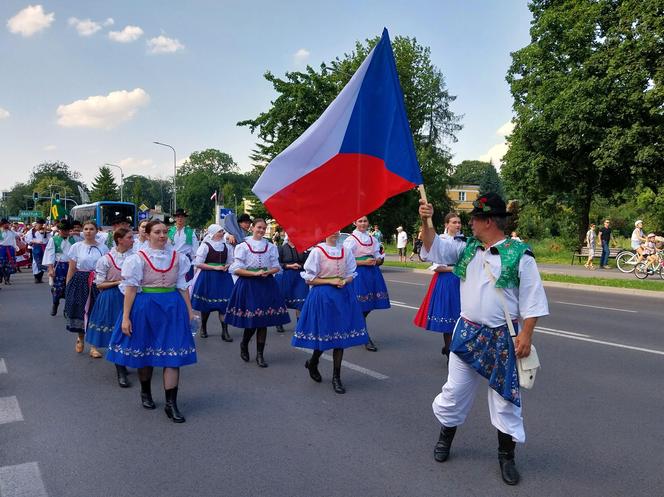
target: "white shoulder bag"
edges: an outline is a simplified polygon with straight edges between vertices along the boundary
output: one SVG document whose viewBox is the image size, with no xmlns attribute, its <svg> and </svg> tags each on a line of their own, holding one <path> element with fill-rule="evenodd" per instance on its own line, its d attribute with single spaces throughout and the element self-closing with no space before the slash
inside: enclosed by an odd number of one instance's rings
<svg viewBox="0 0 664 497">
<path fill-rule="evenodd" d="M 530 354 L 526 357 L 522 358 L 517 358 L 517 368 L 520 388 L 530 389 L 534 386 L 535 378 L 537 371 L 541 366 L 535 347 L 531 344 Z M 516 335 L 513 323 L 508 309 L 506 300 L 503 289 L 495 287 L 496 281 L 489 264 L 485 259 L 484 264 L 485 271 L 500 297 L 502 303 L 505 316 L 510 335 L 513 341 Z"/>
</svg>

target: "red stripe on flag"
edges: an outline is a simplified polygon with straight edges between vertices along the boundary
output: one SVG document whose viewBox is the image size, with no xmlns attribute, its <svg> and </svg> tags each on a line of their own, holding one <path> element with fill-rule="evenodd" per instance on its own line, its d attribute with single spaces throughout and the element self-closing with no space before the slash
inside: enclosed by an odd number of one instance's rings
<svg viewBox="0 0 664 497">
<path fill-rule="evenodd" d="M 371 213 L 378 208 L 390 197 L 415 187 L 416 185 L 389 171 L 381 159 L 363 154 L 338 154 L 321 166 L 292 183 L 268 199 L 264 204 L 270 213 L 285 230 L 298 249 L 303 250 L 316 244 L 332 233 L 348 225 L 361 216 Z"/>
<path fill-rule="evenodd" d="M 440 273 L 434 273 L 430 283 L 429 287 L 420 307 L 413 320 L 413 324 L 419 327 L 426 329 L 428 324 L 428 319 L 429 309 L 434 288 L 435 288 L 439 274 Z"/>
</svg>

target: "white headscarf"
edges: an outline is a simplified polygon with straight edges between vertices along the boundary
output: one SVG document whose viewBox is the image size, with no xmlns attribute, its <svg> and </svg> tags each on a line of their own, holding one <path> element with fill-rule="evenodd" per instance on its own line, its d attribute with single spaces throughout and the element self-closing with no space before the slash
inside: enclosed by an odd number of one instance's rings
<svg viewBox="0 0 664 497">
<path fill-rule="evenodd" d="M 207 228 L 207 233 L 203 241 L 206 242 L 206 241 L 210 242 L 214 241 L 212 239 L 217 233 L 225 231 L 223 227 L 218 224 L 212 224 Z"/>
</svg>

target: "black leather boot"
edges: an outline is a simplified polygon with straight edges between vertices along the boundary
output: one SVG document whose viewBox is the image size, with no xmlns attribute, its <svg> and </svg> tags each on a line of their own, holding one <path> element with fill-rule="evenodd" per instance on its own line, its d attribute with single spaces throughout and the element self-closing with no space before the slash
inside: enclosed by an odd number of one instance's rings
<svg viewBox="0 0 664 497">
<path fill-rule="evenodd" d="M 369 351 L 374 352 L 378 350 L 376 346 L 370 337 L 369 336 L 369 340 L 367 344 L 365 344 L 365 347 L 367 351 Z"/>
<path fill-rule="evenodd" d="M 255 331 L 256 330 L 247 327 L 244 331 L 242 340 L 240 346 L 241 351 L 240 355 L 243 361 L 248 362 L 250 361 L 250 357 L 248 347 L 249 342 Z"/>
<path fill-rule="evenodd" d="M 257 335 L 257 344 L 256 342 L 257 351 L 256 362 L 259 367 L 264 368 L 268 367 L 268 365 L 265 361 L 263 355 L 265 346 L 265 342 L 262 343 L 258 342 L 259 337 Z"/>
<path fill-rule="evenodd" d="M 151 379 L 146 381 L 141 381 L 141 397 L 142 405 L 145 409 L 149 409 L 151 410 L 156 408 L 156 404 L 154 402 L 152 398 L 151 391 Z"/>
<path fill-rule="evenodd" d="M 125 366 L 119 365 L 116 364 L 116 369 L 118 385 L 122 388 L 127 388 L 131 386 L 130 382 L 128 381 L 127 374 L 127 370 Z"/>
<path fill-rule="evenodd" d="M 58 311 L 59 303 L 60 302 L 55 302 L 57 303 L 53 303 L 52 306 L 50 314 L 52 316 L 56 316 Z"/>
<path fill-rule="evenodd" d="M 312 358 L 305 362 L 305 366 L 308 370 L 310 376 L 312 380 L 319 383 L 323 380 L 318 368 L 319 361 Z"/>
<path fill-rule="evenodd" d="M 200 338 L 207 338 L 208 336 L 208 335 L 207 331 L 206 326 L 202 326 L 199 334 Z"/>
<path fill-rule="evenodd" d="M 515 464 L 515 448 L 516 444 L 513 440 L 511 435 L 502 432 L 498 429 L 498 439 L 499 443 L 498 456 L 501 471 L 501 475 L 504 482 L 509 485 L 514 485 L 519 484 L 520 476 Z"/>
<path fill-rule="evenodd" d="M 457 427 L 446 427 L 441 427 L 439 439 L 434 449 L 434 459 L 438 462 L 444 462 L 448 459 L 453 439 L 456 433 Z"/>
<path fill-rule="evenodd" d="M 342 383 L 340 379 L 340 370 L 338 369 L 334 369 L 332 383 L 334 392 L 338 394 L 345 394 L 346 390 Z"/>
<path fill-rule="evenodd" d="M 164 410 L 167 416 L 175 423 L 184 423 L 185 419 L 179 411 L 177 404 L 177 397 L 178 387 L 173 388 L 165 390 L 165 394 L 166 402 Z"/>
<path fill-rule="evenodd" d="M 222 328 L 222 332 L 221 337 L 223 341 L 228 342 L 233 342 L 233 338 L 229 335 L 228 329 L 228 325 L 224 322 L 221 323 Z"/>
<path fill-rule="evenodd" d="M 276 331 L 279 333 L 284 333 L 285 331 L 283 325 L 277 325 L 276 327 Z"/>
</svg>

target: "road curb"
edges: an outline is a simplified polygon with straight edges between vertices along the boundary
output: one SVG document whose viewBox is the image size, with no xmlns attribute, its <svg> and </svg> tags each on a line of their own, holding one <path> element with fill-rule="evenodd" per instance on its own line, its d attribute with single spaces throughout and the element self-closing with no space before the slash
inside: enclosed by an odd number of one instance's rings
<svg viewBox="0 0 664 497">
<path fill-rule="evenodd" d="M 629 295 L 636 295 L 642 297 L 646 297 L 664 299 L 664 292 L 649 290 L 605 286 L 549 281 L 543 281 L 544 287 L 557 288 L 563 288 L 587 291 L 592 291 L 598 293 L 607 293 Z M 391 266 L 383 266 L 383 270 L 388 272 L 391 270 L 398 272 L 410 272 L 433 275 L 433 272 L 425 269 L 419 269 L 403 268 Z M 546 274 L 558 274 L 556 273 L 543 272 Z"/>
</svg>

